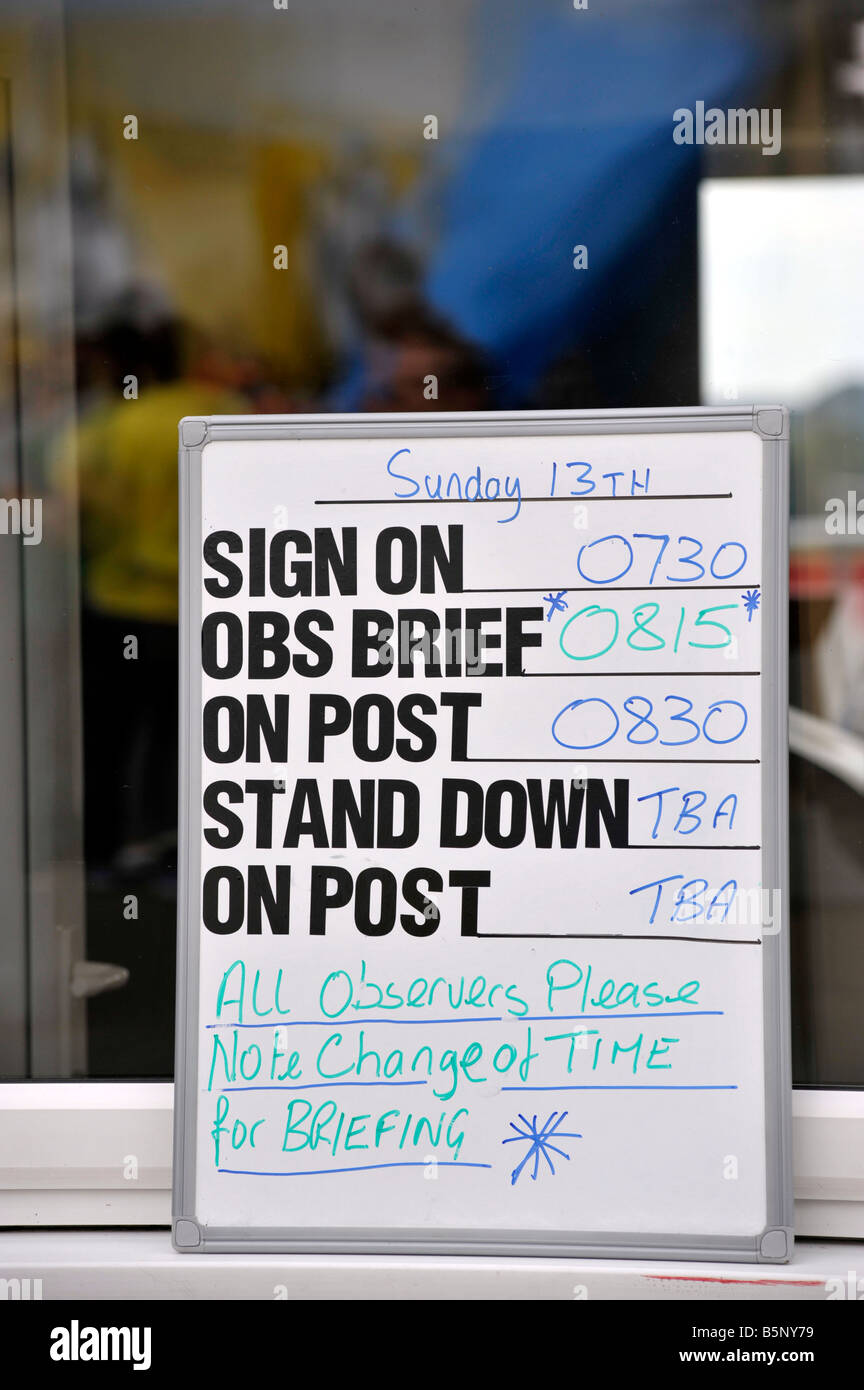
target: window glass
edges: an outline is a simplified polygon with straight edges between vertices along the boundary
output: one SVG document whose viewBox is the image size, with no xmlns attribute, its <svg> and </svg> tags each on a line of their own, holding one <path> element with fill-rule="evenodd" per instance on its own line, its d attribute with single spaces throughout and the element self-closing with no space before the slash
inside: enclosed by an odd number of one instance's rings
<svg viewBox="0 0 864 1390">
<path fill-rule="evenodd" d="M 10 522 L 39 499 L 41 535 L 0 536 L 1 723 L 0 860 L 4 880 L 0 1070 L 5 1076 L 167 1077 L 172 1073 L 176 888 L 177 419 L 193 413 L 646 407 L 759 401 L 793 407 L 790 652 L 792 723 L 791 814 L 795 1077 L 799 1085 L 864 1086 L 864 1041 L 856 1024 L 864 978 L 864 590 L 864 368 L 862 246 L 864 223 L 864 0 L 585 0 L 448 0 L 419 8 L 397 0 L 147 0 L 4 0 L 0 12 L 0 203 L 2 494 Z"/>
</svg>

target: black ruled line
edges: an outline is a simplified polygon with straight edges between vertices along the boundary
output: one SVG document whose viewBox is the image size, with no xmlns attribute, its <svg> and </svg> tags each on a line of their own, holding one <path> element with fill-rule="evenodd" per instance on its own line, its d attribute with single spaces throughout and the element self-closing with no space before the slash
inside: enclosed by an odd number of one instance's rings
<svg viewBox="0 0 864 1390">
<path fill-rule="evenodd" d="M 592 677 L 608 678 L 613 677 L 641 678 L 645 676 L 666 677 L 691 676 L 761 676 L 761 671 L 740 671 L 732 669 L 726 671 L 718 670 L 704 671 L 700 670 L 660 671 L 573 671 L 567 670 L 559 672 L 522 672 L 523 678 Z"/>
<path fill-rule="evenodd" d="M 579 940 L 583 939 L 664 941 L 696 943 L 703 944 L 762 945 L 761 939 L 719 938 L 707 938 L 699 936 L 611 933 L 604 934 L 582 933 L 501 933 L 477 932 L 471 939 L 531 940 L 535 939 L 556 940 Z"/>
<path fill-rule="evenodd" d="M 578 750 L 574 750 L 574 755 L 569 758 L 535 757 L 468 757 L 457 760 L 454 765 L 469 763 L 543 763 L 562 764 L 571 766 L 592 763 L 615 765 L 620 764 L 643 764 L 734 765 L 757 765 L 761 760 L 757 758 L 747 759 L 648 758 L 643 759 L 629 758 L 587 758 L 578 756 Z"/>
<path fill-rule="evenodd" d="M 513 593 L 539 593 L 541 589 L 546 588 L 557 593 L 626 592 L 683 592 L 698 591 L 709 592 L 725 590 L 761 589 L 761 582 L 743 582 L 734 584 L 704 584 L 686 585 L 682 584 L 625 586 L 615 584 L 578 586 L 572 587 L 549 585 L 541 585 L 513 588 L 466 588 L 447 592 L 455 595 Z"/>
<path fill-rule="evenodd" d="M 671 500 L 708 500 L 731 499 L 733 494 L 726 492 L 709 494 L 673 494 L 600 496 L 596 495 L 572 497 L 523 497 L 508 495 L 492 498 L 423 498 L 411 497 L 332 499 L 314 499 L 314 505 L 454 505 L 460 504 L 469 505 L 483 504 L 496 505 L 537 503 L 565 503 L 572 506 L 587 502 L 617 502 Z"/>
<path fill-rule="evenodd" d="M 615 848 L 646 850 L 655 850 L 666 849 L 675 851 L 682 850 L 693 850 L 704 851 L 709 850 L 750 851 L 761 850 L 761 845 L 694 844 L 682 844 L 653 843 L 649 844 L 629 844 L 622 846 L 615 846 Z"/>
</svg>

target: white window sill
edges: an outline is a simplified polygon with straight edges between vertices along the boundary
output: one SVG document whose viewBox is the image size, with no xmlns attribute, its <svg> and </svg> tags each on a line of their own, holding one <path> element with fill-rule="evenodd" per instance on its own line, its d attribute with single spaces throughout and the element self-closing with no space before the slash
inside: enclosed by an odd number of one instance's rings
<svg viewBox="0 0 864 1390">
<path fill-rule="evenodd" d="M 817 1300 L 854 1298 L 856 1271 L 864 1271 L 864 1243 L 800 1242 L 789 1266 L 600 1260 L 426 1257 L 178 1255 L 172 1248 L 168 1231 L 49 1231 L 44 1229 L 0 1235 L 0 1278 L 32 1281 L 40 1280 L 43 1300 L 178 1299 L 317 1300 L 573 1300 L 577 1298 L 631 1300 Z"/>
<path fill-rule="evenodd" d="M 76 1082 L 72 1083 L 15 1083 L 0 1085 L 0 1226 L 16 1227 L 166 1226 L 170 1225 L 173 1087 L 170 1083 Z M 792 1098 L 795 1184 L 795 1227 L 798 1238 L 864 1240 L 864 1092 L 795 1091 Z"/>
</svg>

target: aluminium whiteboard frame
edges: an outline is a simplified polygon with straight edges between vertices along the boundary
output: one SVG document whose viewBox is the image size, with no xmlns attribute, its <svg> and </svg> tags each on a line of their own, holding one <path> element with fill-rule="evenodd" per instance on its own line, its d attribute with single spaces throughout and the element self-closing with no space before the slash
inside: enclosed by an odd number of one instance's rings
<svg viewBox="0 0 864 1390">
<path fill-rule="evenodd" d="M 788 410 L 777 406 L 730 406 L 637 410 L 212 416 L 180 421 L 180 756 L 175 1101 L 172 1236 L 176 1250 L 186 1253 L 431 1254 L 530 1257 L 601 1257 L 782 1263 L 792 1254 L 791 1078 L 788 873 Z M 196 1217 L 196 1188 L 200 918 L 200 788 L 202 455 L 208 442 L 413 436 L 456 437 L 704 432 L 753 431 L 762 441 L 762 555 L 761 692 L 762 886 L 779 890 L 779 931 L 763 936 L 763 980 L 766 1228 L 752 1237 L 611 1232 L 491 1231 L 451 1230 L 204 1227 Z"/>
</svg>

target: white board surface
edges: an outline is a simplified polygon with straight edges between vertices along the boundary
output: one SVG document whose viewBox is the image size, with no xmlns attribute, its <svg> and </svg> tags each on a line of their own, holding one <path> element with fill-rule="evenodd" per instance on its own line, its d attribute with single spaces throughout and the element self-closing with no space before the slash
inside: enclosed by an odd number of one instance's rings
<svg viewBox="0 0 864 1390">
<path fill-rule="evenodd" d="M 782 609 L 777 517 L 765 517 L 768 444 L 758 431 L 692 414 L 688 427 L 624 421 L 620 430 L 515 417 L 522 433 L 443 433 L 416 419 L 329 436 L 322 416 L 304 437 L 261 437 L 266 421 L 211 421 L 187 496 L 186 889 L 181 908 L 180 1071 L 184 1074 L 175 1233 L 178 1248 L 333 1244 L 414 1248 L 495 1244 L 730 1252 L 736 1258 L 784 1258 L 783 1104 L 785 1041 L 780 806 L 765 773 L 784 708 L 764 624 Z"/>
</svg>

